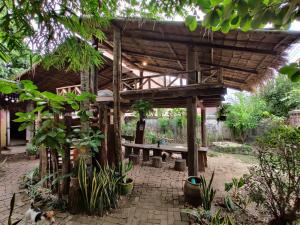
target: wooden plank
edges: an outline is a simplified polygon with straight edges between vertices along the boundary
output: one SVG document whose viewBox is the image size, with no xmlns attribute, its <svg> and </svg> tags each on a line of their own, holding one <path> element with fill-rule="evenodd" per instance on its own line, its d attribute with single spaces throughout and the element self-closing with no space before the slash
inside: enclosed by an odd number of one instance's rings
<svg viewBox="0 0 300 225">
<path fill-rule="evenodd" d="M 122 69 L 121 48 L 121 36 L 120 29 L 114 27 L 113 52 L 113 94 L 114 104 L 113 115 L 114 133 L 115 139 L 114 137 L 115 153 L 115 165 L 117 165 L 122 161 L 121 154 L 121 130 L 120 132 L 121 126 L 120 127 L 121 119 L 120 110 L 121 112 L 120 105 L 120 89 L 121 81 Z"/>
<path fill-rule="evenodd" d="M 125 99 L 132 100 L 137 100 L 141 98 L 141 97 L 146 100 L 150 100 L 170 98 L 186 97 L 197 96 L 200 98 L 219 95 L 221 96 L 225 94 L 226 94 L 226 87 L 225 89 L 222 85 L 202 84 L 190 84 L 192 85 L 182 86 L 183 87 L 178 86 L 165 88 L 158 88 L 138 90 L 130 90 L 122 91 L 121 93 L 121 97 Z"/>
</svg>

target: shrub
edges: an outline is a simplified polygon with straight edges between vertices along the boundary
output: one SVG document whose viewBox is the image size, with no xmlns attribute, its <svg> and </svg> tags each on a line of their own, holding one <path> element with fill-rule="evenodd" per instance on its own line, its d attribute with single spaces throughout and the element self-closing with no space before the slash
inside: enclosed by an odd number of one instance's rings
<svg viewBox="0 0 300 225">
<path fill-rule="evenodd" d="M 257 96 L 248 96 L 242 93 L 236 94 L 237 102 L 227 107 L 227 115 L 225 123 L 232 131 L 234 136 L 244 142 L 246 139 L 250 130 L 257 127 L 259 123 L 263 116 L 265 109 L 265 102 Z"/>
<path fill-rule="evenodd" d="M 267 133 L 258 140 L 258 153 L 259 165 L 250 169 L 249 189 L 250 198 L 273 217 L 269 224 L 284 225 L 291 224 L 300 218 L 300 153 L 300 130 L 283 125 L 273 129 Z"/>
<path fill-rule="evenodd" d="M 32 156 L 36 155 L 38 151 L 38 147 L 37 146 L 30 143 L 28 143 L 26 147 L 26 151 L 28 155 Z"/>
</svg>

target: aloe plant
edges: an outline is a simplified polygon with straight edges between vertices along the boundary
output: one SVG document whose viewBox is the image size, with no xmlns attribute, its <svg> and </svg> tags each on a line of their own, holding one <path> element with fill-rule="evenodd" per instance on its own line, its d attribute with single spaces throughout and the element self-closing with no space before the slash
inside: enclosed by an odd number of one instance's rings
<svg viewBox="0 0 300 225">
<path fill-rule="evenodd" d="M 84 159 L 80 159 L 79 163 L 78 174 L 79 183 L 83 198 L 86 211 L 90 214 L 98 214 L 103 215 L 106 210 L 117 207 L 118 199 L 119 195 L 118 190 L 118 184 L 120 181 L 121 177 L 114 176 L 116 173 L 114 169 L 109 168 L 108 166 L 102 167 L 99 166 L 99 171 L 97 171 L 95 167 L 92 174 L 90 177 L 87 174 L 87 166 Z"/>
<path fill-rule="evenodd" d="M 202 207 L 206 210 L 210 210 L 211 208 L 212 202 L 215 196 L 217 190 L 213 189 L 212 184 L 214 176 L 214 172 L 213 172 L 209 182 L 207 185 L 206 178 L 205 180 L 204 176 L 200 176 L 200 194 L 202 202 Z"/>
</svg>

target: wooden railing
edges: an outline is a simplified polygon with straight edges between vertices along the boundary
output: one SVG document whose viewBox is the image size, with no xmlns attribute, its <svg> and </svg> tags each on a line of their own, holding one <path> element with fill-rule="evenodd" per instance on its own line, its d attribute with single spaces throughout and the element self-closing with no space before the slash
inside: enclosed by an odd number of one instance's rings
<svg viewBox="0 0 300 225">
<path fill-rule="evenodd" d="M 56 91 L 57 95 L 61 95 L 61 96 L 66 94 L 69 93 L 73 93 L 77 95 L 80 95 L 81 93 L 81 85 L 74 85 L 72 86 L 68 86 L 57 88 L 56 87 Z"/>
<path fill-rule="evenodd" d="M 202 84 L 209 83 L 223 83 L 222 74 L 222 70 L 219 68 L 209 68 L 211 69 L 206 69 L 199 71 L 184 71 L 173 73 L 160 74 L 141 77 L 122 79 L 122 90 L 126 91 L 127 90 L 153 89 L 158 88 L 180 87 L 188 85 L 188 83 L 202 83 Z M 211 71 L 210 75 L 204 77 L 204 72 Z M 194 77 L 196 79 L 192 82 L 191 81 L 190 77 Z M 189 75 L 192 74 L 192 76 Z"/>
</svg>

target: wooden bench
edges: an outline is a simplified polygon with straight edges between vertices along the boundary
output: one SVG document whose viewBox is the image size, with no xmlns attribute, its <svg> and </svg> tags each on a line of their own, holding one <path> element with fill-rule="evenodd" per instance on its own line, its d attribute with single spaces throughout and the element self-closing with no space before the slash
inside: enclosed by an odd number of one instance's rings
<svg viewBox="0 0 300 225">
<path fill-rule="evenodd" d="M 182 158 L 187 160 L 188 156 L 188 152 L 187 147 L 181 146 L 160 145 L 160 147 L 159 147 L 155 144 L 138 144 L 125 142 L 121 144 L 125 147 L 125 155 L 126 159 L 132 151 L 133 150 L 138 150 L 139 152 L 140 148 L 143 152 L 143 161 L 149 161 L 150 159 L 150 150 L 152 150 L 154 156 L 161 156 L 162 152 L 173 153 L 181 154 Z M 198 151 L 198 165 L 200 173 L 205 171 L 205 167 L 207 167 L 207 148 L 201 147 Z"/>
</svg>

